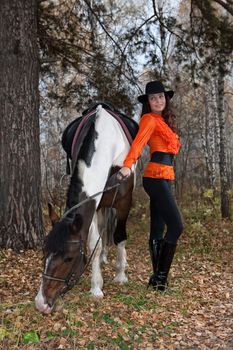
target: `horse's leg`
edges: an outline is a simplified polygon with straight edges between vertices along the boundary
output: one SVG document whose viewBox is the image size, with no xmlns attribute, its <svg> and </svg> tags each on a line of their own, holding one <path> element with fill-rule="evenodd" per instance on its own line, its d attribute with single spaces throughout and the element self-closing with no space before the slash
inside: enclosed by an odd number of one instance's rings
<svg viewBox="0 0 233 350">
<path fill-rule="evenodd" d="M 91 289 L 90 291 L 93 296 L 98 297 L 103 297 L 102 287 L 103 285 L 103 280 L 100 265 L 100 256 L 102 249 L 102 240 L 99 235 L 98 226 L 97 213 L 95 213 L 92 222 L 90 229 L 88 240 L 89 247 L 91 255 L 93 251 L 95 248 L 95 251 L 92 260 L 92 264 L 91 285 Z M 96 244 L 98 240 L 100 241 L 98 243 L 96 247 Z"/>
<path fill-rule="evenodd" d="M 108 264 L 108 248 L 106 242 L 106 237 L 107 233 L 106 228 L 103 228 L 101 233 L 99 234 L 101 234 L 102 242 L 102 249 L 100 257 L 100 263 Z"/>
<path fill-rule="evenodd" d="M 114 242 L 117 246 L 116 272 L 116 277 L 115 275 L 114 281 L 120 283 L 124 283 L 128 281 L 128 279 L 125 273 L 125 271 L 128 265 L 127 262 L 127 256 L 125 246 L 126 241 L 127 237 L 126 230 L 126 223 L 131 205 L 132 199 L 132 194 L 130 193 L 117 203 L 116 211 L 117 219 L 117 224 L 116 229 L 114 235 Z"/>
<path fill-rule="evenodd" d="M 116 269 L 116 275 L 114 279 L 114 282 L 117 282 L 121 284 L 125 283 L 128 281 L 128 277 L 126 275 L 125 271 L 128 265 L 127 262 L 127 256 L 125 246 L 125 242 L 127 241 L 123 241 L 117 244 L 117 250 Z"/>
<path fill-rule="evenodd" d="M 98 227 L 99 233 L 101 237 L 102 241 L 102 249 L 100 257 L 100 261 L 101 265 L 103 263 L 107 264 L 108 262 L 107 257 L 108 253 L 107 240 L 107 230 L 105 220 L 106 213 L 106 208 L 101 208 L 98 212 Z"/>
</svg>

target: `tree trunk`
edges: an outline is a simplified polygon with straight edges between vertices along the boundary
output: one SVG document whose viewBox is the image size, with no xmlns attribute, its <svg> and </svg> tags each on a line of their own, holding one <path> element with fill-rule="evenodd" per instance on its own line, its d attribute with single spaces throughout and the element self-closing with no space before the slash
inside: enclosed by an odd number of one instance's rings
<svg viewBox="0 0 233 350">
<path fill-rule="evenodd" d="M 161 71 L 160 75 L 164 77 L 164 78 L 168 78 L 167 61 L 167 52 L 166 37 L 167 36 L 166 31 L 164 27 L 161 23 L 164 22 L 163 6 L 159 1 L 158 4 L 158 11 L 160 19 L 159 32 L 160 36 L 161 48 L 160 46 L 162 59 L 161 64 Z"/>
<path fill-rule="evenodd" d="M 39 73 L 37 38 L 37 0 L 2 0 L 0 8 L 0 247 L 11 248 L 17 251 L 21 249 L 34 248 L 41 244 L 43 236 L 41 201 L 41 187 L 39 129 L 39 95 L 38 91 Z"/>
<path fill-rule="evenodd" d="M 228 180 L 227 171 L 227 151 L 226 128 L 226 122 L 224 112 L 224 74 L 221 68 L 225 65 L 220 61 L 219 67 L 218 82 L 218 113 L 220 132 L 220 144 L 219 163 L 220 173 L 221 195 L 221 210 L 222 218 L 230 218 L 229 191 L 230 189 Z"/>
<path fill-rule="evenodd" d="M 204 104 L 205 109 L 204 113 L 204 117 L 201 115 L 200 121 L 202 144 L 205 157 L 208 176 L 208 181 L 211 188 L 215 188 L 216 184 L 217 177 L 216 175 L 217 171 L 216 166 L 216 135 L 218 134 L 218 130 L 216 130 L 217 125 L 216 124 L 216 119 L 218 118 L 217 107 L 215 102 L 216 98 L 216 92 L 214 89 L 213 79 L 210 79 L 209 85 L 209 89 L 205 91 Z"/>
</svg>

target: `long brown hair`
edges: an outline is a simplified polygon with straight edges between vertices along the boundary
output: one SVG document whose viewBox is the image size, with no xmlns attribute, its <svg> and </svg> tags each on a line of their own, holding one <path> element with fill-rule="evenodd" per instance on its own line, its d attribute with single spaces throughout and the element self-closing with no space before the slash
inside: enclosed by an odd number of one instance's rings
<svg viewBox="0 0 233 350">
<path fill-rule="evenodd" d="M 166 102 L 165 108 L 162 112 L 162 116 L 167 125 L 176 133 L 177 133 L 176 120 L 176 116 L 174 112 L 173 112 L 171 108 L 170 99 L 166 94 L 165 92 L 165 96 Z M 141 116 L 147 113 L 151 113 L 151 109 L 149 104 L 148 99 L 143 103 L 142 108 Z"/>
</svg>

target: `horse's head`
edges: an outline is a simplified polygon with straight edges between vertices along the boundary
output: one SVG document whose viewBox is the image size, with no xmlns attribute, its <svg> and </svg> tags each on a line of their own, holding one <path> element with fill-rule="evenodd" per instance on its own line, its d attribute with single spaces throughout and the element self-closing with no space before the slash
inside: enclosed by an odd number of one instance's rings
<svg viewBox="0 0 233 350">
<path fill-rule="evenodd" d="M 40 289 L 35 299 L 36 306 L 39 311 L 47 314 L 51 312 L 58 296 L 62 295 L 72 288 L 84 271 L 87 261 L 86 246 L 89 228 L 92 220 L 95 208 L 95 200 L 90 200 L 81 206 L 73 219 L 65 218 L 59 221 L 59 218 L 56 214 L 51 206 L 49 206 L 49 212 L 53 227 L 45 239 L 44 250 L 44 271 L 41 284 Z"/>
</svg>

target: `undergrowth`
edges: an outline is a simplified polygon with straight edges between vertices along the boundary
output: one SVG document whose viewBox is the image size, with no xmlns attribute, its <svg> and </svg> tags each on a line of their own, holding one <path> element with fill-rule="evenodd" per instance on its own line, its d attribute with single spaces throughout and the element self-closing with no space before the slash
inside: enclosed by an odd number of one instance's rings
<svg viewBox="0 0 233 350">
<path fill-rule="evenodd" d="M 179 203 L 184 219 L 185 229 L 180 239 L 177 251 L 171 271 L 169 288 L 164 294 L 147 288 L 148 279 L 151 273 L 151 264 L 148 249 L 149 213 L 147 197 L 142 189 L 137 189 L 128 223 L 129 238 L 127 244 L 129 265 L 128 270 L 129 282 L 120 286 L 112 282 L 115 262 L 115 249 L 110 250 L 108 265 L 103 266 L 104 288 L 104 299 L 94 300 L 89 294 L 90 282 L 90 271 L 82 278 L 79 285 L 75 286 L 63 299 L 59 299 L 56 310 L 51 315 L 43 316 L 34 309 L 34 298 L 39 287 L 42 268 L 41 252 L 23 252 L 18 255 L 9 250 L 0 252 L 1 286 L 0 294 L 1 298 L 0 312 L 1 316 L 0 333 L 0 345 L 2 349 L 44 350 L 49 349 L 121 349 L 125 350 L 138 349 L 229 349 L 231 326 L 228 307 L 232 291 L 232 241 L 233 229 L 231 220 L 220 220 L 219 199 L 210 197 L 210 193 L 204 194 L 202 200 L 195 201 L 188 198 Z"/>
</svg>

